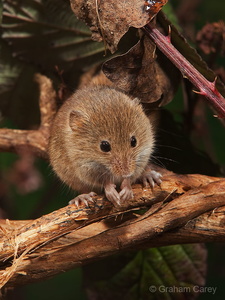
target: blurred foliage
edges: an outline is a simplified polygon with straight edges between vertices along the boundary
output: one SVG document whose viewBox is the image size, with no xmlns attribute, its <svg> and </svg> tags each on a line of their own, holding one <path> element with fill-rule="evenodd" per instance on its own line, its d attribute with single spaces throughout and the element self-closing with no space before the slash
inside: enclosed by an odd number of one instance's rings
<svg viewBox="0 0 225 300">
<path fill-rule="evenodd" d="M 12 54 L 21 60 L 30 62 L 44 69 L 53 69 L 56 63 L 60 69 L 66 70 L 72 66 L 74 62 L 81 58 L 88 57 L 103 50 L 102 44 L 91 41 L 89 29 L 84 23 L 75 18 L 67 2 L 63 1 L 59 1 L 59 5 L 55 5 L 53 0 L 41 1 L 28 0 L 23 2 L 22 5 L 18 2 L 5 1 L 4 6 L 3 39 L 9 41 L 13 49 Z"/>
<path fill-rule="evenodd" d="M 58 88 L 60 83 L 64 82 L 72 89 L 76 88 L 80 74 L 88 67 L 105 60 L 103 44 L 91 41 L 89 29 L 80 21 L 75 18 L 67 0 L 59 0 L 56 5 L 55 0 L 32 0 L 14 1 L 6 0 L 0 3 L 0 21 L 2 13 L 2 3 L 4 7 L 2 31 L 0 42 L 0 118 L 1 126 L 9 127 L 30 128 L 36 127 L 39 122 L 38 97 L 38 88 L 33 79 L 34 73 L 41 72 L 50 77 Z M 85 275 L 86 283 L 91 280 L 92 285 L 88 285 L 89 291 L 108 290 L 109 285 L 115 294 L 120 289 L 126 288 L 127 283 L 130 288 L 130 299 L 141 299 L 140 292 L 144 299 L 177 299 L 166 293 L 160 295 L 156 298 L 147 292 L 145 297 L 145 289 L 152 285 L 157 285 L 157 281 L 161 283 L 176 285 L 181 285 L 182 281 L 178 274 L 179 270 L 185 273 L 186 284 L 196 284 L 194 274 L 203 262 L 201 255 L 201 249 L 196 246 L 181 246 L 177 245 L 128 254 L 121 258 L 116 257 L 85 267 Z M 203 135 L 196 135 L 187 128 L 187 121 L 186 108 L 184 104 L 184 90 L 180 88 L 174 99 L 166 108 L 163 115 L 157 137 L 158 146 L 154 156 L 155 162 L 179 173 L 199 173 L 213 175 L 218 175 L 225 164 L 224 145 L 225 131 L 218 119 L 214 118 L 212 112 L 204 105 L 207 127 L 205 125 Z M 24 186 L 24 181 L 18 182 L 15 172 L 20 174 L 21 168 L 17 161 L 23 161 L 21 157 L 15 154 L 0 153 L 0 204 L 6 217 L 12 219 L 24 219 L 35 218 L 63 206 L 73 197 L 73 193 L 66 188 L 54 177 L 48 164 L 40 159 L 35 159 L 33 164 L 39 175 L 33 175 L 29 167 L 24 180 L 40 175 L 41 179 L 36 189 L 31 191 L 21 190 Z M 50 294 L 55 300 L 64 298 L 69 299 L 86 299 L 82 287 L 82 273 L 81 268 L 58 276 L 48 281 L 17 289 L 15 294 L 19 293 L 19 299 L 48 299 Z M 224 2 L 217 0 L 213 1 L 205 0 L 197 5 L 195 20 L 191 23 L 194 33 L 208 22 L 215 22 L 223 18 Z M 218 286 L 217 298 L 224 296 L 222 275 L 225 271 L 220 267 L 224 264 L 222 251 L 218 251 L 218 247 L 210 244 L 208 281 L 206 286 Z M 172 0 L 163 8 L 172 23 L 183 28 L 172 8 L 178 9 L 185 1 Z M 115 272 L 111 280 L 104 280 L 101 275 L 107 277 L 103 270 Z M 206 293 L 199 298 L 204 299 L 211 299 L 211 295 Z M 119 271 L 112 268 L 111 262 L 119 265 Z M 99 275 L 99 281 L 92 280 L 92 276 L 96 276 L 96 270 Z M 217 63 L 223 61 L 218 57 Z M 193 45 L 195 40 L 190 40 Z"/>
<path fill-rule="evenodd" d="M 156 248 L 139 251 L 138 253 L 130 253 L 122 254 L 100 262 L 90 264 L 84 267 L 84 272 L 85 284 L 87 288 L 88 294 L 97 299 L 113 300 L 114 299 L 137 299 L 141 300 L 154 299 L 185 299 L 195 299 L 198 295 L 193 292 L 193 287 L 197 285 L 200 286 L 204 284 L 206 251 L 203 245 L 195 244 L 197 245 L 180 245 Z M 162 287 L 173 287 L 174 285 L 178 288 L 187 287 L 190 289 L 190 293 L 175 293 L 163 292 L 160 291 Z"/>
<path fill-rule="evenodd" d="M 2 16 L 3 4 L 1 0 L 0 5 L 0 25 L 2 22 Z"/>
<path fill-rule="evenodd" d="M 76 86 L 80 75 L 83 69 L 92 64 L 102 60 L 104 47 L 102 43 L 93 42 L 89 30 L 85 24 L 75 18 L 68 1 L 60 0 L 56 6 L 54 0 L 41 1 L 29 0 L 18 1 L 5 0 L 3 6 L 3 14 L 2 33 L 0 41 L 1 52 L 0 61 L 0 68 L 1 72 L 0 79 L 0 108 L 3 115 L 13 121 L 16 126 L 22 128 L 31 127 L 38 123 L 39 119 L 37 98 L 38 94 L 37 87 L 33 79 L 35 73 L 40 72 L 44 73 L 54 81 L 58 87 L 60 81 L 65 80 L 68 86 L 73 90 Z M 29 115 L 25 117 L 24 112 L 29 111 Z"/>
<path fill-rule="evenodd" d="M 165 14 L 171 23 L 179 30 L 181 29 L 179 23 L 178 19 L 175 13 L 174 14 L 174 10 L 172 5 L 169 1 L 165 6 L 163 6 L 162 10 Z"/>
</svg>

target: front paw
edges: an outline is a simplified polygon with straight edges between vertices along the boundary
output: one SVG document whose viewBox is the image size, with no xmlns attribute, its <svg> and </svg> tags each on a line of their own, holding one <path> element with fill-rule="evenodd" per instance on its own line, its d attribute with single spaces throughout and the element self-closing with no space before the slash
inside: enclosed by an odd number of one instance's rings
<svg viewBox="0 0 225 300">
<path fill-rule="evenodd" d="M 128 187 L 124 187 L 120 192 L 119 194 L 120 198 L 123 202 L 133 199 L 134 196 L 133 193 L 132 189 Z"/>
<path fill-rule="evenodd" d="M 120 187 L 121 189 L 120 194 L 119 192 L 120 197 L 123 202 L 133 199 L 133 193 L 131 185 L 130 178 L 125 178 L 122 182 Z"/>
<path fill-rule="evenodd" d="M 104 188 L 105 194 L 108 200 L 112 202 L 115 206 L 120 205 L 120 196 L 116 189 L 116 185 L 111 183 L 107 183 L 109 184 L 106 184 Z"/>
</svg>

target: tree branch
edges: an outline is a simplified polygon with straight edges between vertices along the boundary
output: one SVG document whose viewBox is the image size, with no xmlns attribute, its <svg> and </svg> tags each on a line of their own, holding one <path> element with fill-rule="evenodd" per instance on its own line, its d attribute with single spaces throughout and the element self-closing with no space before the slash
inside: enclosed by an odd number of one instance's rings
<svg viewBox="0 0 225 300">
<path fill-rule="evenodd" d="M 70 205 L 33 221 L 16 221 L 4 221 L 0 222 L 2 234 L 0 242 L 0 260 L 1 264 L 0 279 L 1 285 L 13 286 L 28 283 L 49 277 L 61 272 L 122 251 L 182 243 L 218 241 L 225 241 L 224 219 L 225 203 L 225 180 L 201 175 L 177 175 L 165 170 L 161 170 L 165 176 L 161 187 L 156 187 L 153 191 L 149 188 L 144 189 L 139 185 L 134 185 L 134 199 L 129 204 L 125 204 L 118 210 L 101 196 L 96 196 L 96 204 L 89 208 L 77 209 L 75 205 Z M 135 213 L 141 208 L 148 208 L 143 216 Z"/>
<path fill-rule="evenodd" d="M 38 130 L 24 130 L 4 129 L 0 129 L 0 151 L 17 152 L 22 150 L 20 149 L 28 149 L 32 151 L 35 155 L 40 156 L 46 159 L 48 158 L 47 151 L 47 147 L 49 135 L 49 129 L 51 125 L 52 120 L 56 112 L 56 101 L 57 95 L 53 88 L 52 83 L 50 79 L 40 74 L 36 74 L 35 79 L 39 85 L 40 91 L 39 105 L 40 109 L 41 117 L 41 122 L 40 126 Z"/>
</svg>

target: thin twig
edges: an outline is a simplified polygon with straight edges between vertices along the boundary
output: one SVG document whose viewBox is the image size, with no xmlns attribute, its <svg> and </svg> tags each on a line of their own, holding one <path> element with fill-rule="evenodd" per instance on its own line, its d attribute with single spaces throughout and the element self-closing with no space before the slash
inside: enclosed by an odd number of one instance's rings
<svg viewBox="0 0 225 300">
<path fill-rule="evenodd" d="M 216 77 L 214 82 L 210 82 L 180 53 L 172 44 L 169 37 L 165 36 L 159 32 L 159 30 L 155 28 L 149 23 L 143 27 L 148 36 L 153 40 L 156 45 L 164 55 L 166 55 L 171 62 L 179 69 L 184 77 L 189 79 L 191 83 L 199 89 L 198 93 L 206 97 L 211 105 L 212 105 L 218 114 L 218 118 L 225 118 L 225 100 L 223 96 L 219 92 L 216 87 Z"/>
<path fill-rule="evenodd" d="M 0 129 L 0 151 L 14 152 L 18 153 L 22 150 L 30 150 L 36 155 L 46 159 L 48 158 L 47 149 L 48 142 L 50 131 L 50 126 L 56 112 L 56 99 L 57 95 L 53 88 L 52 81 L 48 78 L 40 74 L 36 74 L 35 79 L 39 86 L 40 92 L 39 103 L 41 118 L 41 124 L 37 130 L 28 130 L 6 129 Z"/>
</svg>

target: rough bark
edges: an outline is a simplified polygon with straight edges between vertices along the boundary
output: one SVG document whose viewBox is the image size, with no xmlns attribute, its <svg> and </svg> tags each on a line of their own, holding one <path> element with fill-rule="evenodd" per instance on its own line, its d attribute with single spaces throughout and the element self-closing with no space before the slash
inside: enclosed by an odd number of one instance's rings
<svg viewBox="0 0 225 300">
<path fill-rule="evenodd" d="M 1 221 L 0 256 L 1 265 L 0 278 L 1 285 L 13 286 L 30 283 L 37 280 L 44 279 L 64 271 L 111 255 L 119 252 L 149 247 L 162 246 L 174 244 L 202 242 L 225 241 L 225 231 L 223 227 L 225 220 L 224 216 L 225 206 L 225 180 L 201 175 L 177 175 L 163 169 L 164 179 L 161 187 L 156 187 L 153 191 L 149 188 L 143 189 L 141 185 L 134 185 L 134 198 L 129 205 L 125 204 L 118 210 L 101 196 L 96 196 L 96 204 L 88 208 L 77 209 L 75 205 L 70 205 L 35 220 L 29 221 Z M 145 209 L 145 213 L 140 216 L 137 212 L 140 208 Z"/>
</svg>

